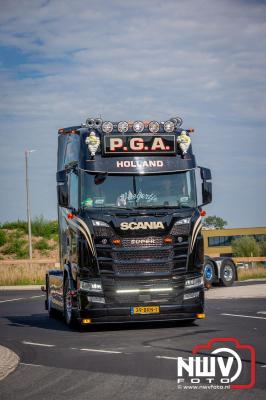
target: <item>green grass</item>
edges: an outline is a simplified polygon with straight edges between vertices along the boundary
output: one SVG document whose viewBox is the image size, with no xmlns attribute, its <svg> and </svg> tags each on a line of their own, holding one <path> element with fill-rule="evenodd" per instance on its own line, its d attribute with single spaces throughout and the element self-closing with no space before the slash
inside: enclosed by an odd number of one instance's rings
<svg viewBox="0 0 266 400">
<path fill-rule="evenodd" d="M 51 221 L 45 220 L 43 216 L 39 216 L 41 217 L 37 217 L 32 220 L 31 225 L 32 235 L 35 236 L 43 237 L 47 239 L 51 239 L 52 238 L 56 240 L 57 240 L 58 234 L 58 225 L 57 221 Z M 26 235 L 28 232 L 28 225 L 26 221 L 19 220 L 15 222 L 6 222 L 2 224 L 1 223 L 0 229 L 17 230 L 25 233 Z"/>
<path fill-rule="evenodd" d="M 41 251 L 45 250 L 49 250 L 50 248 L 49 244 L 46 239 L 42 238 L 44 239 L 41 239 L 37 242 L 34 244 L 34 248 Z"/>
<path fill-rule="evenodd" d="M 5 232 L 1 230 L 0 231 L 0 246 L 2 246 L 6 244 L 7 242 L 7 236 Z"/>
<path fill-rule="evenodd" d="M 10 265 L 0 266 L 0 285 L 6 286 L 13 285 L 30 285 L 32 284 L 41 285 L 45 283 L 45 275 L 48 269 L 54 268 L 52 264 L 34 264 L 30 265 Z"/>
<path fill-rule="evenodd" d="M 16 258 L 19 259 L 23 259 L 28 257 L 27 241 L 23 239 L 15 238 L 11 238 L 9 241 L 8 245 L 2 250 L 2 253 L 6 255 L 15 254 Z"/>
</svg>

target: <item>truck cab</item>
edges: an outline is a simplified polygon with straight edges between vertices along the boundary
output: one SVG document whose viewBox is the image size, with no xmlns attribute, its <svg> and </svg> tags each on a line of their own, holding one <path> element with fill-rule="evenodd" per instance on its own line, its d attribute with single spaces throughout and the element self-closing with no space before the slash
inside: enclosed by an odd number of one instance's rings
<svg viewBox="0 0 266 400">
<path fill-rule="evenodd" d="M 69 326 L 77 322 L 84 324 L 111 322 L 122 322 L 172 320 L 183 320 L 192 321 L 198 318 L 204 318 L 203 264 L 204 256 L 200 207 L 211 202 L 211 174 L 209 168 L 197 167 L 190 138 L 191 130 L 181 128 L 182 118 L 172 118 L 165 122 L 149 121 L 126 121 L 114 122 L 88 118 L 85 124 L 59 129 L 57 179 L 60 256 L 61 269 L 49 271 L 46 277 L 46 306 L 51 316 L 62 311 Z M 195 178 L 200 171 L 200 184 Z M 199 189 L 202 195 L 199 203 Z"/>
</svg>

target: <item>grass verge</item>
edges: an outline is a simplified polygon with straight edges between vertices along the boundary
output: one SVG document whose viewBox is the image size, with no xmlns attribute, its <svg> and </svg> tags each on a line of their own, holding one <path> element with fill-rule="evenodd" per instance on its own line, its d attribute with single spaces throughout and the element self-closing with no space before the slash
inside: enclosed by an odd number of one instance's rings
<svg viewBox="0 0 266 400">
<path fill-rule="evenodd" d="M 49 269 L 54 268 L 54 264 L 33 264 L 29 265 L 0 265 L 0 286 L 21 285 L 28 285 L 35 284 L 40 285 L 45 283 L 45 274 Z"/>
<path fill-rule="evenodd" d="M 259 279 L 266 278 L 266 267 L 260 266 L 259 267 L 255 267 L 247 269 L 239 269 L 238 272 L 238 280 L 241 281 L 247 280 L 250 279 Z"/>
</svg>

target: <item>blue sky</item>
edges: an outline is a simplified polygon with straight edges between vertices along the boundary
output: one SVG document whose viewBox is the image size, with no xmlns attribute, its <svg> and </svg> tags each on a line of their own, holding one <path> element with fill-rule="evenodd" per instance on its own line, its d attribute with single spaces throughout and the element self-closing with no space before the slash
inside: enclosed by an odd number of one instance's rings
<svg viewBox="0 0 266 400">
<path fill-rule="evenodd" d="M 0 158 L 1 167 L 0 182 L 0 221 L 26 218 L 24 149 L 35 149 L 30 158 L 30 176 L 32 211 L 34 216 L 42 214 L 47 218 L 56 218 L 56 195 L 55 184 L 57 137 L 57 128 L 84 122 L 88 116 L 102 116 L 106 119 L 152 119 L 163 120 L 179 114 L 184 120 L 184 127 L 194 127 L 193 146 L 199 164 L 212 168 L 214 192 L 212 205 L 205 208 L 209 216 L 215 214 L 227 219 L 230 227 L 266 226 L 266 157 L 266 73 L 266 1 L 180 0 L 147 0 L 49 1 L 1 0 L 0 29 L 0 133 L 1 137 Z"/>
</svg>

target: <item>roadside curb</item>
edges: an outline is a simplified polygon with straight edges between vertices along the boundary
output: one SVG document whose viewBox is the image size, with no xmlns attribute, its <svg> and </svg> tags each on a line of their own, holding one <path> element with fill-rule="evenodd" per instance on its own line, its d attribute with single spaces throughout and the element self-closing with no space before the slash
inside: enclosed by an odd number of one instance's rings
<svg viewBox="0 0 266 400">
<path fill-rule="evenodd" d="M 41 290 L 41 286 L 43 285 L 18 285 L 16 286 L 0 286 L 0 291 L 3 290 Z"/>
<path fill-rule="evenodd" d="M 5 378 L 12 372 L 15 370 L 18 365 L 20 360 L 17 354 L 12 351 L 8 348 L 1 345 L 0 346 L 0 381 Z"/>
</svg>

